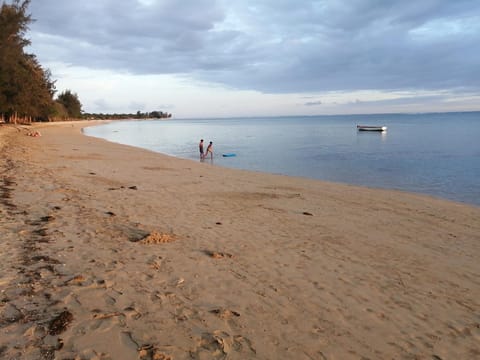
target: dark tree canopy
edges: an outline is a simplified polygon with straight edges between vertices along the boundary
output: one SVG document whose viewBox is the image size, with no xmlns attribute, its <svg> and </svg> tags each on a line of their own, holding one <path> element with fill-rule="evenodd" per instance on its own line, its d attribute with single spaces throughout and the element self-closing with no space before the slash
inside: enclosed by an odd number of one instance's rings
<svg viewBox="0 0 480 360">
<path fill-rule="evenodd" d="M 47 120 L 51 116 L 55 115 L 55 108 L 53 98 L 55 90 L 55 83 L 51 78 L 50 72 L 42 68 L 35 55 L 26 53 L 24 48 L 31 43 L 25 36 L 28 26 L 32 21 L 31 16 L 26 13 L 30 0 L 15 0 L 10 4 L 3 2 L 0 9 L 0 117 L 4 117 L 8 120 L 13 117 L 28 117 L 38 120 Z"/>
<path fill-rule="evenodd" d="M 26 121 L 43 121 L 86 118 L 110 119 L 115 118 L 171 118 L 171 114 L 160 111 L 153 111 L 149 113 L 143 113 L 139 111 L 135 114 L 82 114 L 82 106 L 77 94 L 69 90 L 62 91 L 54 101 L 55 89 L 55 81 L 52 80 L 50 71 L 42 68 L 35 55 L 24 52 L 25 48 L 30 44 L 30 40 L 26 38 L 29 24 L 33 21 L 27 10 L 31 0 L 13 0 L 9 2 L 2 1 L 0 8 L 0 121 L 15 122 L 19 119 Z"/>
<path fill-rule="evenodd" d="M 66 112 L 70 118 L 80 118 L 81 116 L 82 106 L 76 93 L 72 93 L 70 90 L 66 90 L 59 94 L 56 101 L 63 106 Z"/>
</svg>

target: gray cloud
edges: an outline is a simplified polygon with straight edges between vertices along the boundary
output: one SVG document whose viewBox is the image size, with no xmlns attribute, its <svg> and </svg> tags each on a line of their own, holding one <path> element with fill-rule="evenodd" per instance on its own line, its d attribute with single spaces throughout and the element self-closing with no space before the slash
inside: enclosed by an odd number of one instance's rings
<svg viewBox="0 0 480 360">
<path fill-rule="evenodd" d="M 323 103 L 319 100 L 317 101 L 310 101 L 305 103 L 304 105 L 307 106 L 317 106 L 322 104 Z"/>
<path fill-rule="evenodd" d="M 480 2 L 473 0 L 402 1 L 364 0 L 354 2 L 345 0 L 266 0 L 262 1 L 194 0 L 177 1 L 173 0 L 142 1 L 85 0 L 81 2 L 33 1 L 30 9 L 36 21 L 32 26 L 33 50 L 43 62 L 59 61 L 74 65 L 140 74 L 177 73 L 242 89 L 252 89 L 270 93 L 332 91 L 378 89 L 388 90 L 413 89 L 478 89 L 480 82 L 480 47 Z"/>
</svg>

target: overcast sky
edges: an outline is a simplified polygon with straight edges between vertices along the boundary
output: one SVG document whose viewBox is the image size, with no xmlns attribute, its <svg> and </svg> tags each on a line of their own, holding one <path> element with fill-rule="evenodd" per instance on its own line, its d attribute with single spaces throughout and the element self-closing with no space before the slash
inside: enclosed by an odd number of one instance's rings
<svg viewBox="0 0 480 360">
<path fill-rule="evenodd" d="M 86 112 L 129 112 L 159 110 L 171 112 L 177 117 L 189 117 L 404 112 L 480 110 L 480 0 L 474 0 L 140 0 L 86 0 L 78 1 L 32 0 L 29 10 L 36 21 L 30 26 L 31 50 L 45 67 L 51 69 L 59 91 L 70 89 L 78 94 Z"/>
</svg>

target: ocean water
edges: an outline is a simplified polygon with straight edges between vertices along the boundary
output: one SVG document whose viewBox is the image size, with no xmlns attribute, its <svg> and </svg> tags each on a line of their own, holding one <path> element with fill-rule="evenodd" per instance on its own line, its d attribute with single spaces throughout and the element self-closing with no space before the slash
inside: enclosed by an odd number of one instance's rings
<svg viewBox="0 0 480 360">
<path fill-rule="evenodd" d="M 121 121 L 84 129 L 87 135 L 103 138 L 110 141 L 139 147 L 199 162 L 198 143 L 202 137 L 205 141 L 205 148 L 209 141 L 213 141 L 215 154 L 213 164 L 221 166 L 310 178 L 373 187 L 411 191 L 480 206 L 480 112 L 458 113 L 404 114 L 252 118 L 169 120 Z M 356 124 L 371 125 L 384 125 L 388 127 L 387 132 L 357 132 Z M 236 157 L 222 157 L 222 153 L 235 153 Z M 212 163 L 208 158 L 204 163 Z"/>
</svg>

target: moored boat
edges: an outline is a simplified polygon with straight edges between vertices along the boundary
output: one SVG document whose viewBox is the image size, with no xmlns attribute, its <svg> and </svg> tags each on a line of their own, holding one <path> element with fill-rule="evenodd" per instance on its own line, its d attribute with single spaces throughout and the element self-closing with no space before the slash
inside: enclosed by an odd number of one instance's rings
<svg viewBox="0 0 480 360">
<path fill-rule="evenodd" d="M 377 131 L 382 132 L 387 130 L 387 127 L 385 126 L 373 126 L 361 125 L 357 125 L 358 132 L 359 131 Z"/>
</svg>

